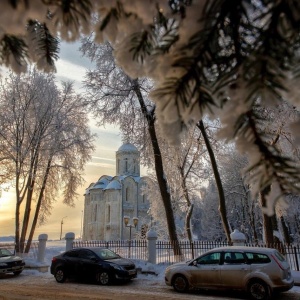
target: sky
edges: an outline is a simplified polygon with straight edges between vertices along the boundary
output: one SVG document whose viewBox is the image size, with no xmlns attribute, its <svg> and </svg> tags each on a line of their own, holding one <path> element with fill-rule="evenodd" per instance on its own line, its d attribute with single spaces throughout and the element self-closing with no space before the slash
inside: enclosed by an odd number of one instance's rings
<svg viewBox="0 0 300 300">
<path fill-rule="evenodd" d="M 82 229 L 81 227 L 82 221 L 84 197 L 83 194 L 90 183 L 97 181 L 100 176 L 105 175 L 115 175 L 115 153 L 122 144 L 120 132 L 117 127 L 109 125 L 105 127 L 97 127 L 94 119 L 90 116 L 90 127 L 92 132 L 97 134 L 95 141 L 95 150 L 92 155 L 92 160 L 86 164 L 84 174 L 85 184 L 77 192 L 79 196 L 75 203 L 75 207 L 71 208 L 63 204 L 58 200 L 54 205 L 51 216 L 46 224 L 36 229 L 35 239 L 40 234 L 48 234 L 48 239 L 59 239 L 61 230 L 63 238 L 67 232 L 74 232 L 76 237 L 80 237 Z M 57 72 L 56 76 L 58 81 L 72 80 L 78 92 L 83 91 L 82 83 L 86 70 L 92 66 L 88 59 L 82 57 L 78 50 L 80 43 L 62 43 L 60 47 L 60 59 L 56 62 Z M 14 235 L 15 209 L 14 194 L 13 190 L 3 191 L 0 197 L 0 236 L 7 236 Z"/>
</svg>

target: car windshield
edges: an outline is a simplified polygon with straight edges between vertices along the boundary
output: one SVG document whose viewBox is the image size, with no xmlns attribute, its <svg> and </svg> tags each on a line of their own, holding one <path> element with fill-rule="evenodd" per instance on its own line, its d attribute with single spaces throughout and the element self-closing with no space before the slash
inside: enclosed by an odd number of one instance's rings
<svg viewBox="0 0 300 300">
<path fill-rule="evenodd" d="M 95 249 L 94 251 L 101 259 L 106 260 L 115 259 L 120 258 L 120 256 L 112 251 L 108 249 L 97 249 L 97 250 Z"/>
<path fill-rule="evenodd" d="M 5 257 L 14 255 L 7 249 L 0 249 L 0 257 Z"/>
</svg>

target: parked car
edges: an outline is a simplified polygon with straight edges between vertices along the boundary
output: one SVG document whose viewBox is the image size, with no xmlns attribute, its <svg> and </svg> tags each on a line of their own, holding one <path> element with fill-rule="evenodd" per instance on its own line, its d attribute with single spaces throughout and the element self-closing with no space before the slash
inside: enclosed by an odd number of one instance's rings
<svg viewBox="0 0 300 300">
<path fill-rule="evenodd" d="M 23 271 L 25 264 L 25 263 L 21 257 L 17 256 L 14 255 L 11 251 L 6 248 L 1 247 L 0 250 L 0 272 L 1 274 L 8 273 L 13 273 L 14 275 L 18 275 Z"/>
<path fill-rule="evenodd" d="M 103 285 L 107 285 L 116 280 L 131 280 L 137 276 L 137 272 L 135 264 L 131 260 L 124 258 L 107 248 L 102 248 L 97 247 L 93 248 L 75 248 L 57 256 L 53 257 L 50 270 L 57 282 L 62 283 L 68 278 L 91 280 Z"/>
<path fill-rule="evenodd" d="M 281 292 L 286 291 L 292 288 L 294 284 L 289 265 L 283 256 L 276 249 L 257 247 L 231 246 L 213 249 L 193 260 L 186 262 L 174 264 L 166 268 L 165 275 L 165 283 L 179 292 L 185 292 L 191 288 L 216 289 L 234 289 L 247 291 L 252 299 L 261 300 L 268 299 L 275 292 Z"/>
</svg>

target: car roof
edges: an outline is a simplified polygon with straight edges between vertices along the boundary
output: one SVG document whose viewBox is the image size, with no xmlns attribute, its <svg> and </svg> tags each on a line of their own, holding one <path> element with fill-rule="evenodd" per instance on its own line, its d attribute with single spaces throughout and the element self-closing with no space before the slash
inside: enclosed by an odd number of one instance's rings
<svg viewBox="0 0 300 300">
<path fill-rule="evenodd" d="M 208 251 L 208 252 L 219 251 L 237 251 L 258 252 L 271 253 L 277 250 L 273 248 L 261 247 L 257 247 L 239 246 L 226 246 L 222 247 L 214 248 Z"/>
<path fill-rule="evenodd" d="M 74 250 L 90 250 L 94 251 L 96 250 L 109 249 L 105 247 L 79 247 L 77 248 L 70 249 L 71 251 Z"/>
</svg>

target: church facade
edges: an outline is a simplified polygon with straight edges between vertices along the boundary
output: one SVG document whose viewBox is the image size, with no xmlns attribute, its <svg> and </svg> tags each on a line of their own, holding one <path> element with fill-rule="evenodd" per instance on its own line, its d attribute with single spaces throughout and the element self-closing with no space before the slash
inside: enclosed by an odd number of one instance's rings
<svg viewBox="0 0 300 300">
<path fill-rule="evenodd" d="M 147 184 L 147 177 L 140 177 L 140 153 L 136 147 L 129 143 L 125 143 L 120 147 L 116 153 L 116 176 L 102 175 L 96 183 L 92 183 L 86 190 L 84 197 L 83 234 L 82 240 L 124 240 L 128 239 L 131 231 L 131 239 L 140 236 L 146 230 L 150 220 L 148 213 L 150 205 L 146 195 L 143 191 Z M 138 218 L 138 226 L 130 228 L 124 225 L 124 217 L 130 217 L 129 225 L 133 225 L 133 218 Z"/>
</svg>

